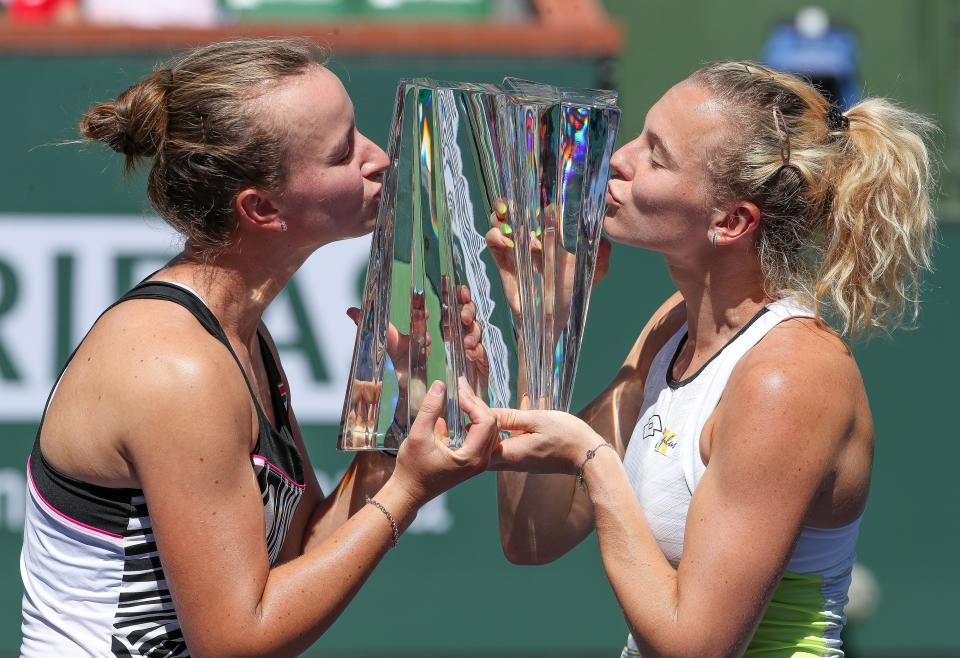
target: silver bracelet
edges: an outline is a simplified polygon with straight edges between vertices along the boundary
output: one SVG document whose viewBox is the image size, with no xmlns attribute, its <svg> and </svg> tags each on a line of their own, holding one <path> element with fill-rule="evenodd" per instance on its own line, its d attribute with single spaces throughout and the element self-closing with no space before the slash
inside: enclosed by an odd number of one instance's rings
<svg viewBox="0 0 960 658">
<path fill-rule="evenodd" d="M 368 496 L 366 498 L 366 503 L 373 505 L 385 514 L 389 521 L 391 526 L 392 536 L 392 547 L 396 547 L 398 543 L 400 532 L 399 527 L 395 519 L 385 506 L 378 501 Z"/>
<path fill-rule="evenodd" d="M 576 480 L 581 489 L 586 490 L 586 483 L 584 477 L 584 470 L 587 462 L 593 458 L 601 448 L 606 447 L 613 448 L 613 445 L 606 441 L 605 441 L 594 448 L 587 451 L 585 458 L 578 468 L 576 475 Z"/>
</svg>

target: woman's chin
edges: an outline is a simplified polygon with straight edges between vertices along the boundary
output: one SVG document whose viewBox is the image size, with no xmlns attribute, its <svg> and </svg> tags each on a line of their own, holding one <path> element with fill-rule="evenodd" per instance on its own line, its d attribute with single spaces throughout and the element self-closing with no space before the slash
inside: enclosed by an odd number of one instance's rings
<svg viewBox="0 0 960 658">
<path fill-rule="evenodd" d="M 345 235 L 343 239 L 348 239 L 357 238 L 369 235 L 373 232 L 376 226 L 376 218 L 374 217 L 363 221 L 350 228 L 349 234 Z"/>
<path fill-rule="evenodd" d="M 628 231 L 624 230 L 624 227 L 613 218 L 608 215 L 605 219 L 603 226 L 603 233 L 607 238 L 613 242 L 625 244 L 632 244 L 631 236 Z"/>
<path fill-rule="evenodd" d="M 360 235 L 367 235 L 373 232 L 376 226 L 377 222 L 377 217 L 375 216 L 368 219 L 362 223 L 360 228 L 361 232 Z"/>
<path fill-rule="evenodd" d="M 643 237 L 628 231 L 622 230 L 618 227 L 612 226 L 605 224 L 603 233 L 606 238 L 615 243 L 631 247 L 652 250 L 657 250 L 647 240 L 641 239 Z"/>
</svg>

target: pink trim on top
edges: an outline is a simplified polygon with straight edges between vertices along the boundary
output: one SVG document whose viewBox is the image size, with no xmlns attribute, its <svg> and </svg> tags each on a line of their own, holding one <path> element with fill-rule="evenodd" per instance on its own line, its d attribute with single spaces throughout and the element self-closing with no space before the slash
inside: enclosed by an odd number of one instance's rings
<svg viewBox="0 0 960 658">
<path fill-rule="evenodd" d="M 32 455 L 28 457 L 27 471 L 28 479 L 31 489 L 44 505 L 48 509 L 65 520 L 73 524 L 90 531 L 117 539 L 123 539 L 122 535 L 117 534 L 101 529 L 94 527 L 74 519 L 57 509 L 46 500 L 40 492 L 36 485 L 32 476 L 31 463 Z"/>
<path fill-rule="evenodd" d="M 251 453 L 251 459 L 258 459 L 263 461 L 263 463 L 280 475 L 291 484 L 300 489 L 305 489 L 305 484 L 298 483 L 284 472 L 276 466 L 265 457 L 259 454 Z"/>
</svg>

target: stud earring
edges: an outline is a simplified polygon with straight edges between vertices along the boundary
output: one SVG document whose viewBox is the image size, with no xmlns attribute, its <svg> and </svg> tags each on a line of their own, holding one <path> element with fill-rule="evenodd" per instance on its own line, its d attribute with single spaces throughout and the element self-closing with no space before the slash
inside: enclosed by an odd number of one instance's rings
<svg viewBox="0 0 960 658">
<path fill-rule="evenodd" d="M 288 226 L 286 222 L 281 220 L 280 225 L 281 232 L 287 232 L 288 228 Z"/>
</svg>

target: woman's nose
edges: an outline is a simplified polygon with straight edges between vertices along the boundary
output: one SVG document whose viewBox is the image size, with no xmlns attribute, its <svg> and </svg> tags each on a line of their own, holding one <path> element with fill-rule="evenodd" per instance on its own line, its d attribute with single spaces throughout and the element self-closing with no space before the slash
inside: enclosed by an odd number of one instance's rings
<svg viewBox="0 0 960 658">
<path fill-rule="evenodd" d="M 627 180 L 631 179 L 633 174 L 632 159 L 629 154 L 630 143 L 619 148 L 612 156 L 610 162 L 612 173 L 611 177 Z"/>
<path fill-rule="evenodd" d="M 357 136 L 362 145 L 361 151 L 363 158 L 361 168 L 361 174 L 365 177 L 372 178 L 380 174 L 385 170 L 389 163 L 386 153 L 376 144 L 359 132 Z"/>
</svg>

